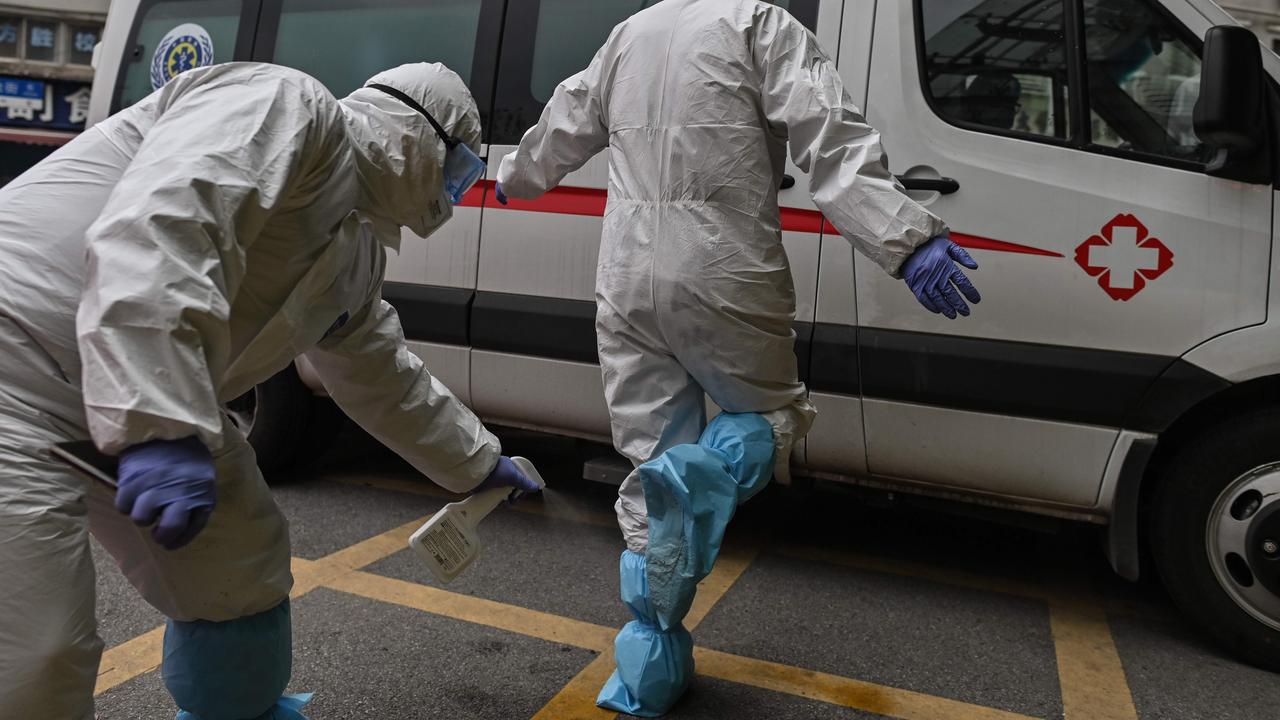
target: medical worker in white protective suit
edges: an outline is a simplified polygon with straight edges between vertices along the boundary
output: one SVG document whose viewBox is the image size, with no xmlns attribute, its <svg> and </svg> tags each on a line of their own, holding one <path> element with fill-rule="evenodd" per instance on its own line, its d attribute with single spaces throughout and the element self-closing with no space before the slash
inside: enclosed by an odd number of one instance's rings
<svg viewBox="0 0 1280 720">
<path fill-rule="evenodd" d="M 343 411 L 436 482 L 451 490 L 532 485 L 501 455 L 498 440 L 406 349 L 396 312 L 379 297 L 387 247 L 398 248 L 401 225 L 424 237 L 450 218 L 452 203 L 475 178 L 468 155 L 481 138 L 478 111 L 461 78 L 441 65 L 407 65 L 381 74 L 341 101 L 308 75 L 275 65 L 234 63 L 187 71 L 145 100 L 90 129 L 0 191 L 0 684 L 0 719 L 89 720 L 102 642 L 95 631 L 91 530 L 148 602 L 168 616 L 163 673 L 184 719 L 203 720 L 298 717 L 299 698 L 281 697 L 290 667 L 288 595 L 292 583 L 287 525 L 256 467 L 252 450 L 220 407 L 305 355 Z M 117 496 L 47 458 L 50 444 L 91 437 L 102 451 L 120 456 Z"/>
<path fill-rule="evenodd" d="M 664 0 L 619 23 L 587 68 L 558 85 L 538 124 L 526 133 L 515 153 L 504 158 L 498 174 L 498 199 L 538 197 L 603 149 L 609 148 L 610 180 L 599 259 L 596 294 L 599 355 L 616 448 L 639 466 L 676 446 L 697 443 L 704 427 L 703 391 L 727 413 L 761 413 L 774 429 L 775 474 L 785 481 L 791 446 L 808 431 L 815 413 L 798 378 L 793 329 L 795 294 L 781 234 L 777 197 L 789 141 L 794 163 L 810 174 L 814 201 L 840 233 L 892 276 L 903 278 L 927 309 L 955 319 L 981 298 L 955 263 L 977 268 L 967 253 L 949 240 L 945 223 L 909 198 L 891 174 L 878 136 L 847 97 L 836 69 L 810 32 L 784 10 L 759 0 Z M 637 471 L 621 487 L 616 511 L 629 551 L 643 556 L 648 534 L 646 502 Z M 614 709 L 640 713 L 644 708 L 609 705 Z"/>
</svg>

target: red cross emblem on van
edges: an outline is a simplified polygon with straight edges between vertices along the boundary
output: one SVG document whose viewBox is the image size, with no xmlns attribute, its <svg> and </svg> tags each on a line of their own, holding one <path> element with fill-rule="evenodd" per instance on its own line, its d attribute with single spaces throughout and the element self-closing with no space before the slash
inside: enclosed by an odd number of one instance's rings
<svg viewBox="0 0 1280 720">
<path fill-rule="evenodd" d="M 1076 249 L 1075 258 L 1078 265 L 1089 275 L 1098 279 L 1098 285 L 1115 301 L 1128 301 L 1173 266 L 1174 253 L 1158 238 L 1151 236 L 1144 224 L 1133 214 L 1119 214 L 1104 226 L 1100 234 L 1092 236 Z"/>
</svg>

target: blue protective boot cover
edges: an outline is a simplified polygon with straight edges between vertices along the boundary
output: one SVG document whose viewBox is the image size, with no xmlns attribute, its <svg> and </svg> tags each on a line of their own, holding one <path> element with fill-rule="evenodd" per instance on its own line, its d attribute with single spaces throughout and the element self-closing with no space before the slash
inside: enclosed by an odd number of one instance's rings
<svg viewBox="0 0 1280 720">
<path fill-rule="evenodd" d="M 657 627 L 655 614 L 648 600 L 645 557 L 625 550 L 620 560 L 621 596 L 636 618 L 622 629 L 615 641 L 615 659 L 617 668 L 598 696 L 597 704 L 602 707 L 643 717 L 654 717 L 665 713 L 680 697 L 687 688 L 694 671 L 691 636 L 681 624 L 666 632 Z"/>
<path fill-rule="evenodd" d="M 637 619 L 625 626 L 614 641 L 617 668 L 596 699 L 599 706 L 639 716 L 656 717 L 669 711 L 686 689 L 693 675 L 692 638 L 681 622 L 691 607 L 698 583 L 712 570 L 728 523 L 738 505 L 761 490 L 771 477 L 775 444 L 772 426 L 758 414 L 721 414 L 710 423 L 697 445 L 677 446 L 639 468 L 648 510 L 648 549 L 645 557 L 624 551 L 620 567 L 622 597 Z"/>
<path fill-rule="evenodd" d="M 765 488 L 773 472 L 774 436 L 771 424 L 756 413 L 734 414 L 722 413 L 707 426 L 698 444 L 677 446 L 639 468 L 648 510 L 647 578 L 650 602 L 663 630 L 677 626 L 689 611 L 698 584 L 713 568 L 728 524 L 738 505 Z"/>
<path fill-rule="evenodd" d="M 167 688 L 180 709 L 177 720 L 292 720 L 303 717 L 298 710 L 311 696 L 281 697 L 291 675 L 291 637 L 289 604 L 286 600 L 276 607 L 258 614 L 225 622 L 198 621 L 184 622 L 169 620 L 164 640 L 162 674 Z"/>
</svg>

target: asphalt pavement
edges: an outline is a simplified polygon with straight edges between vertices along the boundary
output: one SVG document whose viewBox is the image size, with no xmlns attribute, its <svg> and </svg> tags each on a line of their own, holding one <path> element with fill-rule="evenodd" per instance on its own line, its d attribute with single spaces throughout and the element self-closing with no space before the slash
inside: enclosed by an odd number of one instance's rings
<svg viewBox="0 0 1280 720">
<path fill-rule="evenodd" d="M 823 488 L 767 491 L 738 511 L 715 572 L 704 582 L 687 623 L 694 633 L 699 675 L 670 718 L 902 718 L 1010 720 L 1015 718 L 1255 720 L 1280 717 L 1280 686 L 1274 675 L 1237 662 L 1196 632 L 1152 581 L 1132 585 L 1114 577 L 1101 554 L 1095 529 L 1066 524 L 1052 532 L 964 517 L 911 506 L 870 503 L 857 493 Z M 272 479 L 276 499 L 291 523 L 296 588 L 293 595 L 294 669 L 290 691 L 316 693 L 306 712 L 314 720 L 345 718 L 410 719 L 613 718 L 591 702 L 611 669 L 611 637 L 630 617 L 618 599 L 617 564 L 622 543 L 612 517 L 613 489 L 581 480 L 573 443 L 515 436 L 507 449 L 530 455 L 554 490 L 512 509 L 500 508 L 480 527 L 487 551 L 460 579 L 442 587 L 404 544 L 409 533 L 450 498 L 399 461 L 356 440 L 352 449 L 309 469 Z M 138 598 L 108 557 L 97 546 L 99 628 L 107 647 L 98 684 L 98 716 L 103 720 L 170 718 L 175 713 L 157 669 L 162 618 Z"/>
</svg>

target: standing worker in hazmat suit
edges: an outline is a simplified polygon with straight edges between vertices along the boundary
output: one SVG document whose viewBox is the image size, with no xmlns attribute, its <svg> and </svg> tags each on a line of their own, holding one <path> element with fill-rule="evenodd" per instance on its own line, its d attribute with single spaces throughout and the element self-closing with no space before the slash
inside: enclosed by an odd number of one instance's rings
<svg viewBox="0 0 1280 720">
<path fill-rule="evenodd" d="M 406 348 L 397 314 L 380 296 L 387 247 L 398 248 L 401 225 L 425 237 L 450 218 L 452 205 L 481 173 L 479 112 L 460 77 L 439 64 L 406 65 L 380 74 L 341 101 L 306 74 L 274 65 L 233 63 L 189 71 L 130 108 L 97 125 L 0 190 L 0 518 L 0 717 L 30 720 L 89 720 L 102 643 L 96 632 L 90 530 L 148 602 L 169 617 L 162 674 L 184 718 L 198 720 L 299 717 L 300 698 L 281 697 L 291 670 L 288 596 L 292 583 L 287 525 L 255 465 L 253 451 L 220 407 L 305 355 L 329 392 L 347 414 L 436 482 L 455 492 L 506 485 L 535 489 L 500 452 L 498 440 Z M 90 437 L 106 453 L 120 456 L 116 496 L 47 458 L 49 445 Z"/>
<path fill-rule="evenodd" d="M 560 83 L 538 122 L 499 166 L 497 198 L 536 198 L 603 149 L 610 149 L 610 178 L 596 288 L 598 349 L 616 448 L 639 467 L 623 483 L 616 509 L 628 550 L 621 559 L 623 595 L 638 618 L 617 640 L 618 671 L 600 695 L 600 705 L 639 715 L 660 715 L 680 696 L 692 668 L 688 633 L 679 624 L 700 574 L 708 571 L 732 507 L 714 507 L 712 481 L 692 456 L 662 458 L 675 447 L 728 443 L 699 454 L 717 478 L 735 477 L 738 501 L 759 489 L 771 470 L 785 481 L 791 446 L 808 431 L 815 414 L 797 372 L 793 329 L 795 296 L 781 232 L 777 198 L 788 142 L 796 165 L 810 173 L 814 201 L 845 238 L 894 277 L 902 277 L 927 309 L 955 319 L 981 298 L 956 264 L 977 268 L 967 253 L 949 240 L 945 223 L 909 198 L 891 174 L 879 138 L 845 94 L 841 79 L 812 34 L 784 10 L 760 0 L 664 0 L 618 24 L 587 69 Z M 660 552 L 653 546 L 655 493 L 661 496 L 664 540 Z M 704 432 L 704 391 L 726 414 Z M 750 413 L 763 415 L 765 444 L 760 444 L 760 418 L 730 417 Z M 691 518 L 685 529 L 668 538 L 666 531 Z M 673 586 L 673 568 L 683 563 L 682 580 Z"/>
</svg>

